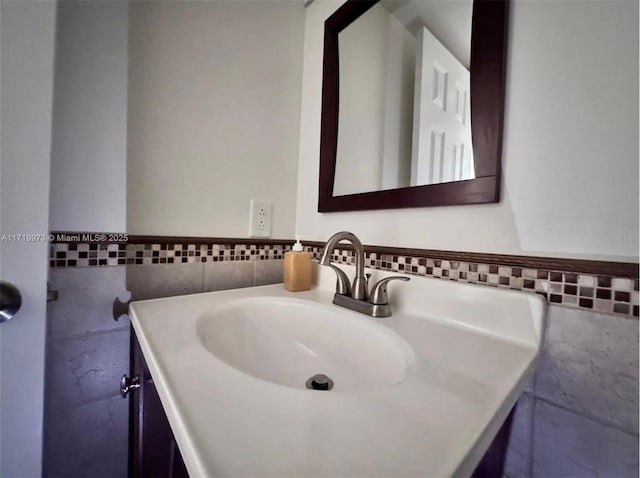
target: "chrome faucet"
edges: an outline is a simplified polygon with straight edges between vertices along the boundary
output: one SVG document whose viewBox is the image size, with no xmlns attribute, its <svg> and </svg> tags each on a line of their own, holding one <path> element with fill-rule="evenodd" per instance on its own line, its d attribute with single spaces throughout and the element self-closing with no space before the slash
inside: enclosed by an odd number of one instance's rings
<svg viewBox="0 0 640 478">
<path fill-rule="evenodd" d="M 370 275 L 364 273 L 364 251 L 361 241 L 351 232 L 343 231 L 337 233 L 330 237 L 325 246 L 320 260 L 320 264 L 331 268 L 337 274 L 336 292 L 332 303 L 375 317 L 388 317 L 392 315 L 388 301 L 387 288 L 389 281 L 394 280 L 409 281 L 409 277 L 401 276 L 393 276 L 382 279 L 372 287 L 370 295 L 368 291 L 368 279 Z M 344 271 L 331 263 L 331 255 L 340 241 L 349 241 L 355 249 L 356 267 L 356 272 L 352 286 Z"/>
<path fill-rule="evenodd" d="M 338 280 L 337 293 L 344 288 L 339 284 L 346 279 L 346 275 L 342 270 L 331 264 L 331 255 L 337 244 L 341 241 L 345 240 L 350 242 L 353 246 L 355 250 L 356 260 L 356 274 L 353 281 L 353 285 L 350 289 L 350 294 L 346 294 L 342 293 L 341 295 L 350 295 L 355 299 L 364 301 L 367 297 L 367 279 L 364 273 L 364 250 L 361 241 L 352 233 L 344 231 L 334 234 L 327 242 L 320 260 L 320 264 L 331 267 L 338 274 Z"/>
</svg>

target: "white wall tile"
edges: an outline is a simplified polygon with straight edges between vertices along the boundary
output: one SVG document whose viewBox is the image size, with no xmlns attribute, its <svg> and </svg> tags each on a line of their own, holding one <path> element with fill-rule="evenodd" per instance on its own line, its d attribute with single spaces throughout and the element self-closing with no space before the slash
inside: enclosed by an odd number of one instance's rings
<svg viewBox="0 0 640 478">
<path fill-rule="evenodd" d="M 127 266 L 126 279 L 128 289 L 131 293 L 132 300 L 141 300 L 180 295 L 199 293 L 203 291 L 203 263 L 194 263 L 133 265 Z"/>
<path fill-rule="evenodd" d="M 45 401 L 47 413 L 68 409 L 95 400 L 119 393 L 119 378 L 129 371 L 129 330 L 127 323 L 122 329 L 72 338 L 49 341 L 47 348 Z"/>
<path fill-rule="evenodd" d="M 118 395 L 72 409 L 46 415 L 45 438 L 45 477 L 98 477 L 111 478 L 127 476 L 128 431 L 128 400 L 124 400 Z"/>
<path fill-rule="evenodd" d="M 505 460 L 504 471 L 505 476 L 512 478 L 522 478 L 530 476 L 530 466 L 533 423 L 533 397 L 527 393 L 523 393 L 519 399 L 516 408 L 515 414 L 513 419 L 511 432 Z"/>
<path fill-rule="evenodd" d="M 612 424 L 632 433 L 638 433 L 638 320 L 579 310 L 573 310 L 557 306 L 548 306 L 547 328 L 544 348 L 538 370 L 535 394 L 559 405 Z"/>
<path fill-rule="evenodd" d="M 638 437 L 606 426 L 540 400 L 536 400 L 533 452 L 533 478 L 588 478 L 592 477 L 621 478 L 632 478 L 638 476 Z"/>
<path fill-rule="evenodd" d="M 257 261 L 255 264 L 255 286 L 279 283 L 283 283 L 283 274 L 284 260 L 266 260 L 264 261 Z"/>
<path fill-rule="evenodd" d="M 77 336 L 91 332 L 104 331 L 122 327 L 128 324 L 121 321 L 117 322 L 112 319 L 112 303 L 117 296 L 123 301 L 128 300 L 130 294 L 126 291 L 125 278 L 126 266 L 114 266 L 112 267 L 82 267 L 52 268 L 49 272 L 50 287 L 58 291 L 58 300 L 48 303 L 47 310 L 47 330 L 49 339 Z"/>
<path fill-rule="evenodd" d="M 212 291 L 246 287 L 250 287 L 254 285 L 254 261 L 225 261 L 223 262 L 209 262 L 204 265 L 204 291 Z"/>
</svg>

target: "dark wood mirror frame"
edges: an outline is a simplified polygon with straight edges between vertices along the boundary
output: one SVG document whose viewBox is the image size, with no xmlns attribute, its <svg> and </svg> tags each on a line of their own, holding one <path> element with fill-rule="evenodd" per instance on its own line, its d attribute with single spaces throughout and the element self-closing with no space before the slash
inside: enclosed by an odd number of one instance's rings
<svg viewBox="0 0 640 478">
<path fill-rule="evenodd" d="M 379 1 L 377 0 L 349 0 L 325 21 L 323 71 L 319 191 L 318 212 L 328 212 L 456 205 L 498 202 L 500 198 L 500 184 L 503 119 L 508 0 L 474 0 L 472 19 L 470 69 L 471 124 L 476 179 L 337 196 L 333 196 L 338 134 L 339 92 L 339 61 L 338 34 Z"/>
</svg>

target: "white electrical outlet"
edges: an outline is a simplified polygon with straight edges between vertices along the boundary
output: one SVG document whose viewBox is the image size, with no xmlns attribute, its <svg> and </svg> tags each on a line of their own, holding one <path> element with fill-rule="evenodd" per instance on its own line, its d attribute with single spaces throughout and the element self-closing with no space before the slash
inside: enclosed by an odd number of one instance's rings
<svg viewBox="0 0 640 478">
<path fill-rule="evenodd" d="M 249 236 L 252 237 L 271 237 L 271 226 L 272 206 L 270 202 L 252 199 L 250 200 L 250 213 Z"/>
</svg>

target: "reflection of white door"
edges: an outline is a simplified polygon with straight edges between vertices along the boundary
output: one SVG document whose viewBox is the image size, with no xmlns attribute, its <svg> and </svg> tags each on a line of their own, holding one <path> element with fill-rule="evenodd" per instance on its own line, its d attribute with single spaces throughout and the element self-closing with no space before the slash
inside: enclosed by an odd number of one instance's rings
<svg viewBox="0 0 640 478">
<path fill-rule="evenodd" d="M 0 133 L 0 234 L 47 234 L 48 230 L 49 159 L 51 138 L 54 36 L 56 3 L 15 0 L 2 0 L 0 7 L 1 84 L 0 105 L 2 121 Z M 0 324 L 0 477 L 42 477 L 42 439 L 47 263 L 48 242 L 10 242 L 6 236 L 0 244 L 0 278 L 14 284 L 22 294 L 22 307 L 13 319 Z"/>
<path fill-rule="evenodd" d="M 424 26 L 418 33 L 418 45 L 416 57 L 416 71 L 414 105 L 414 126 L 412 148 L 412 160 L 411 185 L 423 185 L 474 178 L 473 159 L 470 122 L 469 71 Z"/>
</svg>

